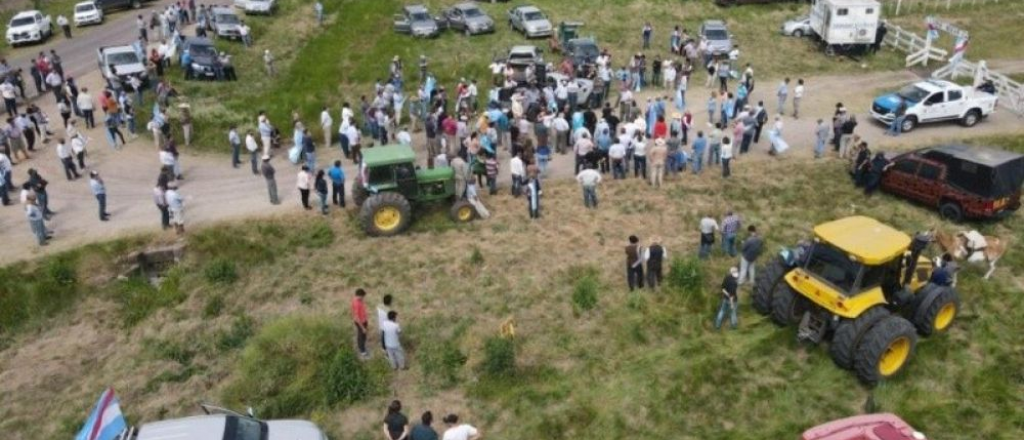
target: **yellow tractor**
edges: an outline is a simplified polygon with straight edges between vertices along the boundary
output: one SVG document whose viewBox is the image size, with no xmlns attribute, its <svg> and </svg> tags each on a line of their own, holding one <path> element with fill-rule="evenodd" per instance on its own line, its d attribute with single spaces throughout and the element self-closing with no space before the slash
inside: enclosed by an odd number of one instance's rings
<svg viewBox="0 0 1024 440">
<path fill-rule="evenodd" d="M 780 326 L 797 325 L 797 339 L 814 343 L 831 338 L 829 353 L 835 363 L 842 368 L 854 370 L 860 380 L 871 385 L 895 375 L 907 364 L 915 349 L 918 335 L 927 336 L 948 329 L 961 307 L 955 288 L 930 283 L 933 263 L 921 254 L 930 240 L 925 233 L 912 237 L 872 218 L 855 216 L 820 224 L 814 228 L 813 242 L 805 242 L 793 249 L 785 249 L 757 276 L 753 296 L 754 308 Z"/>
</svg>

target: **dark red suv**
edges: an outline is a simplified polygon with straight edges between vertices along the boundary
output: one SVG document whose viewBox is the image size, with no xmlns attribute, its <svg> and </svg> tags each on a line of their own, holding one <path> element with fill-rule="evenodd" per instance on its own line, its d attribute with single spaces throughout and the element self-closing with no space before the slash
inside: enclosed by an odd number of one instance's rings
<svg viewBox="0 0 1024 440">
<path fill-rule="evenodd" d="M 999 218 L 1011 215 L 1021 206 L 1021 188 L 1024 181 L 1024 155 L 991 148 L 961 145 L 945 145 L 921 149 L 900 155 L 892 159 L 893 164 L 883 177 L 881 187 L 886 191 L 938 209 L 942 217 L 955 222 L 968 218 L 978 219 Z"/>
</svg>

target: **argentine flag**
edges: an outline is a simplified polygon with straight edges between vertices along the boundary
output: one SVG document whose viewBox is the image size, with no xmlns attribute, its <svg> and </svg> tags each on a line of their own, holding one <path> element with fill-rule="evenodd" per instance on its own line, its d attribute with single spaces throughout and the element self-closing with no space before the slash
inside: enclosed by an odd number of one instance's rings
<svg viewBox="0 0 1024 440">
<path fill-rule="evenodd" d="M 84 425 L 75 438 L 75 440 L 115 440 L 126 428 L 126 423 L 113 388 L 109 388 L 103 392 Z"/>
</svg>

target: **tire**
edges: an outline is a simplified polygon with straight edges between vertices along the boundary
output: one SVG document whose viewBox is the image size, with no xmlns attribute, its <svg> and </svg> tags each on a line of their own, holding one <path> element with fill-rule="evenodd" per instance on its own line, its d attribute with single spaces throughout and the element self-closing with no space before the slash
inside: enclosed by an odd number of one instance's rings
<svg viewBox="0 0 1024 440">
<path fill-rule="evenodd" d="M 795 30 L 794 30 L 792 34 L 793 37 L 800 38 L 804 37 L 804 33 L 803 30 L 799 29 Z"/>
<path fill-rule="evenodd" d="M 784 282 L 777 284 L 772 296 L 772 304 L 770 316 L 773 322 L 782 327 L 789 325 L 799 324 L 803 314 L 808 309 L 808 302 L 804 297 L 796 292 L 787 283 Z"/>
<path fill-rule="evenodd" d="M 412 216 L 410 203 L 401 194 L 390 192 L 371 195 L 360 208 L 360 220 L 364 230 L 368 235 L 377 237 L 384 236 L 393 236 L 401 233 L 410 225 Z"/>
<path fill-rule="evenodd" d="M 825 55 L 829 57 L 832 57 L 836 55 L 836 51 L 835 46 L 831 45 L 826 45 L 825 50 Z"/>
<path fill-rule="evenodd" d="M 469 202 L 465 200 L 458 200 L 451 208 L 449 213 L 452 220 L 457 223 L 468 223 L 477 218 L 477 212 L 474 206 Z"/>
<path fill-rule="evenodd" d="M 955 318 L 960 309 L 960 300 L 956 291 L 951 286 L 941 286 L 933 284 L 928 284 L 916 294 L 922 296 L 912 317 L 912 322 L 920 335 L 927 337 L 935 333 L 947 330 Z"/>
<path fill-rule="evenodd" d="M 889 316 L 867 331 L 857 349 L 854 364 L 855 373 L 862 382 L 868 385 L 875 385 L 880 381 L 894 376 L 906 366 L 913 354 L 917 340 L 917 334 L 913 325 L 907 320 L 899 316 Z"/>
<path fill-rule="evenodd" d="M 905 117 L 900 128 L 901 128 L 901 133 L 907 133 L 911 131 L 916 128 L 917 124 L 917 119 L 914 117 Z"/>
<path fill-rule="evenodd" d="M 352 191 L 352 197 L 353 201 L 357 207 L 361 207 L 370 195 L 367 189 L 363 186 L 362 182 L 361 177 L 357 176 L 354 180 Z"/>
<path fill-rule="evenodd" d="M 961 124 L 966 127 L 972 127 L 978 123 L 981 118 L 981 113 L 977 110 L 969 110 L 961 120 Z"/>
<path fill-rule="evenodd" d="M 833 361 L 838 367 L 849 370 L 853 368 L 856 349 L 866 332 L 880 321 L 890 316 L 890 312 L 882 306 L 876 306 L 866 310 L 856 318 L 842 320 L 834 332 L 829 348 L 829 354 Z"/>
<path fill-rule="evenodd" d="M 945 219 L 952 222 L 957 223 L 961 222 L 963 219 L 963 215 L 961 207 L 956 202 L 946 201 L 940 205 L 939 210 L 940 216 Z"/>
<path fill-rule="evenodd" d="M 784 283 L 783 277 L 787 272 L 787 268 L 781 257 L 776 257 L 761 271 L 757 275 L 753 289 L 752 301 L 754 309 L 762 315 L 768 315 L 771 311 L 773 293 L 779 282 Z"/>
</svg>

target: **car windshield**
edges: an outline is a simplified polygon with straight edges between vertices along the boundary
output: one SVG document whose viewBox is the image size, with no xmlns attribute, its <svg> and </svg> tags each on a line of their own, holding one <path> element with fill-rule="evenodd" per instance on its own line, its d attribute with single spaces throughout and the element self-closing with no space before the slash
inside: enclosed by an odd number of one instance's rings
<svg viewBox="0 0 1024 440">
<path fill-rule="evenodd" d="M 191 45 L 188 49 L 193 58 L 197 57 L 202 56 L 210 57 L 217 56 L 217 52 L 213 46 L 205 45 Z"/>
<path fill-rule="evenodd" d="M 117 53 L 107 54 L 107 65 L 112 64 L 116 66 L 118 65 L 135 64 L 139 63 L 139 60 L 136 54 L 132 52 L 121 52 Z"/>
<path fill-rule="evenodd" d="M 816 275 L 822 280 L 829 283 L 839 289 L 845 294 L 849 294 L 853 288 L 861 269 L 861 265 L 848 257 L 846 253 L 826 243 L 818 242 L 812 248 L 806 267 L 807 271 Z"/>
<path fill-rule="evenodd" d="M 930 93 L 920 88 L 915 85 L 910 85 L 905 87 L 898 92 L 898 95 L 903 98 L 913 102 L 919 102 L 925 99 Z"/>
<path fill-rule="evenodd" d="M 94 10 L 95 8 L 93 4 L 86 4 L 82 5 L 78 5 L 76 8 L 76 12 L 90 12 Z"/>
<path fill-rule="evenodd" d="M 34 23 L 34 17 L 23 17 L 19 18 L 12 19 L 10 23 L 10 27 L 16 27 L 21 26 L 30 25 Z"/>
<path fill-rule="evenodd" d="M 721 29 L 709 29 L 705 31 L 705 35 L 708 40 L 728 40 L 728 35 L 726 31 Z"/>
<path fill-rule="evenodd" d="M 545 18 L 543 14 L 538 11 L 534 11 L 536 12 L 528 12 L 524 14 L 524 19 L 528 21 L 531 21 L 542 20 Z"/>
<path fill-rule="evenodd" d="M 226 430 L 224 440 L 264 440 L 266 430 L 264 423 L 254 419 L 232 416 L 228 416 L 227 423 L 225 429 Z"/>
<path fill-rule="evenodd" d="M 481 11 L 479 9 L 473 8 L 471 9 L 467 9 L 463 11 L 465 16 L 471 18 L 479 17 L 483 15 Z"/>
<path fill-rule="evenodd" d="M 410 18 L 414 21 L 423 21 L 430 20 L 431 18 L 428 14 L 421 12 L 417 12 L 419 13 L 412 13 Z"/>
<path fill-rule="evenodd" d="M 599 51 L 596 45 L 593 45 L 589 43 L 586 43 L 575 46 L 574 51 L 577 56 L 589 58 L 595 58 L 599 55 Z"/>
<path fill-rule="evenodd" d="M 239 24 L 239 19 L 236 15 L 232 14 L 217 15 L 217 22 L 224 24 Z"/>
</svg>

